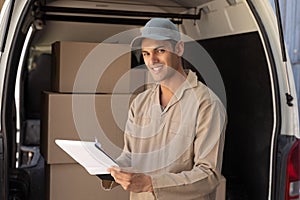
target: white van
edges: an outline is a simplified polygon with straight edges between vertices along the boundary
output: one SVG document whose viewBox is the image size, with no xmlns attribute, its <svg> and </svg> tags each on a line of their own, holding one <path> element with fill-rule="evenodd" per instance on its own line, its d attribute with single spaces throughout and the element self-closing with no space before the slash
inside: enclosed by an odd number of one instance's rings
<svg viewBox="0 0 300 200">
<path fill-rule="evenodd" d="M 40 138 L 46 137 L 42 129 L 49 124 L 42 114 L 45 102 L 41 96 L 42 90 L 68 96 L 71 91 L 62 92 L 53 90 L 53 59 L 55 53 L 52 47 L 55 42 L 101 43 L 129 45 L 134 33 L 152 17 L 160 17 L 172 19 L 186 38 L 185 43 L 188 50 L 185 57 L 191 67 L 199 73 L 205 83 L 217 93 L 227 108 L 228 118 L 222 173 L 226 179 L 226 200 L 281 200 L 300 199 L 300 154 L 298 108 L 292 71 L 289 61 L 286 57 L 280 29 L 277 24 L 277 20 L 268 0 L 169 0 L 165 1 L 153 0 L 142 0 L 138 1 L 120 0 L 6 0 L 1 12 L 0 31 L 0 107 L 1 114 L 0 127 L 0 199 L 42 200 L 47 199 L 128 199 L 128 195 L 120 192 L 119 196 L 102 197 L 96 193 L 90 193 L 90 181 L 83 176 L 70 180 L 67 176 L 72 169 L 74 176 L 77 172 L 76 164 L 68 163 L 67 167 L 57 174 L 52 170 L 63 165 L 49 163 L 45 156 Z M 131 52 L 131 68 L 142 65 L 138 52 Z M 31 71 L 42 64 L 42 72 L 37 75 L 38 82 L 30 83 Z M 51 179 L 56 176 L 62 178 L 54 184 Z M 47 112 L 51 112 L 51 107 L 47 106 Z"/>
</svg>

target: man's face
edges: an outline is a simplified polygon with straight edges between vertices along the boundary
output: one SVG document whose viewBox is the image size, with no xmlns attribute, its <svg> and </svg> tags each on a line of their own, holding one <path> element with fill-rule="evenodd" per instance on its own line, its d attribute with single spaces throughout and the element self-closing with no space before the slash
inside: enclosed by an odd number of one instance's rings
<svg viewBox="0 0 300 200">
<path fill-rule="evenodd" d="M 179 62 L 181 62 L 180 57 L 176 54 L 174 52 L 175 50 L 170 41 L 161 41 L 144 38 L 141 45 L 143 58 L 146 65 L 152 75 L 154 80 L 159 82 L 166 81 L 172 77 L 178 70 L 179 66 Z"/>
</svg>

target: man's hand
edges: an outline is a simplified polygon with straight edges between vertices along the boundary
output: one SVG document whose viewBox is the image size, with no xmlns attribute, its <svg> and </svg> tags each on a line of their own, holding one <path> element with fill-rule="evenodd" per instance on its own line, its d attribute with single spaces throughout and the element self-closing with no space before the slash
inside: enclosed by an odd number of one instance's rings
<svg viewBox="0 0 300 200">
<path fill-rule="evenodd" d="M 114 178 L 116 182 L 120 184 L 125 190 L 137 193 L 142 192 L 153 192 L 152 182 L 151 177 L 145 174 L 141 173 L 134 173 L 126 172 L 122 171 L 119 167 L 112 167 L 107 170 L 109 171 Z"/>
</svg>

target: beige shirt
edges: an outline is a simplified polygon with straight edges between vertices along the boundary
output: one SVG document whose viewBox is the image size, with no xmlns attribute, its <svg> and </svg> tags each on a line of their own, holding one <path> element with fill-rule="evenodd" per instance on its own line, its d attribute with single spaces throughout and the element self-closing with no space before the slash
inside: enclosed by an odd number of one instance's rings
<svg viewBox="0 0 300 200">
<path fill-rule="evenodd" d="M 220 171 L 221 171 L 223 147 L 224 143 L 224 135 L 226 120 L 226 112 L 224 107 L 216 95 L 198 80 L 194 72 L 189 71 L 186 81 L 181 86 L 175 93 L 166 108 L 162 110 L 159 99 L 159 85 L 157 84 L 137 96 L 133 102 L 129 111 L 128 120 L 124 137 L 125 141 L 124 152 L 117 160 L 121 167 L 128 167 L 132 171 L 145 173 L 151 176 L 154 192 L 152 193 L 131 193 L 131 200 L 151 200 L 156 199 L 160 200 L 177 199 L 183 200 L 188 199 L 214 199 L 215 191 L 221 177 Z"/>
</svg>

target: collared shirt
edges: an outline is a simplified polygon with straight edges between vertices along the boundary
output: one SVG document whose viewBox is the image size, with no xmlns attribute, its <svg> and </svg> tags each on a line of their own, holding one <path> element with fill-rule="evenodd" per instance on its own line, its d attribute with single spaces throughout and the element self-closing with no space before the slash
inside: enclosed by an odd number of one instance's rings
<svg viewBox="0 0 300 200">
<path fill-rule="evenodd" d="M 194 72 L 189 71 L 187 78 L 181 86 L 177 90 L 166 107 L 162 109 L 160 103 L 159 84 L 154 85 L 153 87 L 138 95 L 132 103 L 129 112 L 124 139 L 125 142 L 124 151 L 117 161 L 121 167 L 129 167 L 131 171 L 145 173 L 151 176 L 154 192 L 135 193 L 131 193 L 131 199 L 134 200 L 140 199 L 144 200 L 193 199 L 214 199 L 215 190 L 221 177 L 220 171 L 221 171 L 225 127 L 226 123 L 226 112 L 224 107 L 217 96 L 205 85 L 198 81 Z"/>
</svg>

